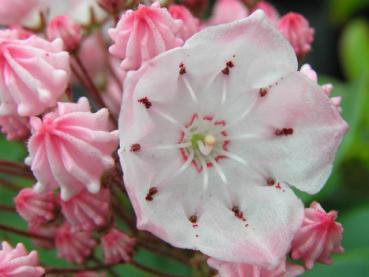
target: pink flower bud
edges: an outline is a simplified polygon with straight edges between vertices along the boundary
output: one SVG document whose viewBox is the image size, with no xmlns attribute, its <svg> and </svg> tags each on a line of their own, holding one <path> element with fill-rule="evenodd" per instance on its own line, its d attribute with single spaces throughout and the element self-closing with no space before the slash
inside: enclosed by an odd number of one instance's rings
<svg viewBox="0 0 369 277">
<path fill-rule="evenodd" d="M 111 131 L 111 126 L 107 109 L 101 109 L 95 113 L 91 113 L 89 104 L 87 98 L 80 98 L 78 103 L 63 103 L 59 102 L 57 108 L 53 111 L 47 114 L 41 119 L 37 117 L 32 117 L 30 121 L 32 132 L 28 145 L 29 153 L 29 157 L 25 160 L 30 166 L 38 182 L 34 188 L 39 192 L 52 190 L 58 186 L 61 188 L 61 197 L 65 202 L 86 188 L 90 193 L 97 193 L 100 189 L 100 178 L 105 170 L 109 169 L 114 165 L 114 161 L 111 155 L 116 148 L 118 143 L 117 139 L 118 135 L 117 131 Z"/>
<path fill-rule="evenodd" d="M 215 25 L 232 22 L 233 21 L 244 18 L 248 16 L 249 12 L 246 6 L 239 0 L 217 0 L 214 6 L 213 14 L 208 23 L 210 25 Z"/>
<path fill-rule="evenodd" d="M 81 231 L 73 232 L 71 226 L 66 223 L 58 229 L 56 234 L 55 241 L 58 256 L 70 262 L 73 262 L 81 264 L 85 259 L 87 257 L 91 254 L 93 250 L 96 245 L 96 241 L 93 239 L 92 232 L 88 231 Z"/>
<path fill-rule="evenodd" d="M 183 23 L 179 31 L 179 35 L 184 41 L 191 37 L 194 34 L 199 31 L 200 27 L 200 23 L 198 19 L 192 15 L 190 11 L 184 6 L 180 5 L 172 5 L 169 7 L 169 11 L 173 18 L 176 19 L 182 20 Z"/>
<path fill-rule="evenodd" d="M 21 116 L 28 116 L 37 115 L 43 112 L 48 108 L 55 106 L 56 102 L 64 92 L 68 85 L 69 79 L 69 56 L 67 52 L 63 52 L 62 41 L 58 39 L 51 42 L 45 40 L 37 36 L 32 36 L 23 40 L 17 30 L 1 30 L 0 36 L 0 115 L 13 115 L 17 113 Z"/>
<path fill-rule="evenodd" d="M 83 190 L 78 194 L 69 200 L 67 201 L 60 200 L 63 214 L 71 226 L 73 231 L 78 230 L 93 230 L 94 228 L 103 226 L 109 221 L 110 217 L 110 205 L 109 207 L 110 198 L 109 189 L 102 189 L 99 193 L 93 194 L 87 191 L 88 190 Z"/>
<path fill-rule="evenodd" d="M 160 3 L 156 2 L 149 6 L 140 5 L 137 10 L 129 10 L 125 12 L 114 29 L 109 29 L 109 34 L 114 43 L 109 49 L 110 53 L 118 58 L 122 61 L 121 65 L 124 70 L 134 70 L 139 68 L 143 62 L 151 59 L 159 54 L 182 44 L 183 40 L 179 37 L 178 33 L 183 22 L 173 19 L 166 8 L 160 8 Z"/>
<path fill-rule="evenodd" d="M 266 1 L 260 1 L 256 4 L 255 9 L 259 9 L 263 10 L 267 18 L 275 25 L 277 25 L 280 17 L 278 12 L 276 8 L 273 5 Z"/>
<path fill-rule="evenodd" d="M 38 266 L 38 255 L 36 251 L 29 252 L 29 254 L 22 243 L 18 243 L 16 247 L 12 249 L 11 245 L 6 242 L 3 242 L 0 252 L 0 276 L 9 277 L 18 277 L 22 276 L 33 277 L 39 277 L 43 276 L 45 271 L 42 267 Z"/>
<path fill-rule="evenodd" d="M 292 243 L 291 252 L 292 259 L 299 259 L 303 261 L 306 268 L 311 269 L 314 265 L 315 262 L 319 262 L 330 265 L 331 261 L 330 255 L 333 253 L 343 253 L 344 249 L 341 245 L 342 239 L 343 228 L 341 224 L 335 221 L 337 217 L 337 212 L 335 211 L 325 212 L 325 211 L 318 202 L 313 202 L 310 207 L 305 209 L 305 217 L 302 225 L 296 234 Z"/>
<path fill-rule="evenodd" d="M 294 49 L 297 56 L 303 58 L 306 54 L 310 52 L 312 43 L 314 39 L 314 29 L 310 27 L 309 23 L 301 14 L 290 12 L 282 17 L 279 22 L 278 27 L 280 31 L 287 39 L 290 43 Z"/>
<path fill-rule="evenodd" d="M 126 0 L 97 0 L 97 2 L 103 9 L 112 14 L 116 14 L 117 13 L 123 9 L 125 5 Z"/>
<path fill-rule="evenodd" d="M 135 244 L 135 240 L 124 233 L 118 230 L 113 228 L 108 233 L 103 236 L 101 241 L 103 250 L 104 250 L 105 262 L 107 264 L 119 263 L 119 262 L 123 261 L 127 262 L 130 261 L 132 252 Z"/>
<path fill-rule="evenodd" d="M 16 197 L 15 200 L 16 209 L 20 216 L 24 218 L 30 225 L 39 225 L 45 223 L 54 219 L 56 215 L 56 211 L 57 205 L 55 198 L 52 192 L 44 193 L 36 193 L 33 189 L 29 188 L 25 188 L 20 191 Z"/>
<path fill-rule="evenodd" d="M 56 222 L 52 222 L 50 223 L 38 225 L 32 225 L 32 224 L 28 226 L 28 231 L 32 233 L 40 235 L 51 238 L 54 238 L 56 233 L 58 229 L 58 226 L 54 223 Z M 52 240 L 38 239 L 33 238 L 32 241 L 33 245 L 37 247 L 46 249 L 50 249 L 54 247 L 54 241 Z"/>
<path fill-rule="evenodd" d="M 77 49 L 80 43 L 81 37 L 81 26 L 75 22 L 67 16 L 55 16 L 49 23 L 47 29 L 47 36 L 51 41 L 57 38 L 61 38 L 64 44 L 64 49 L 68 51 L 72 51 Z"/>
<path fill-rule="evenodd" d="M 8 116 L 0 116 L 0 124 L 1 132 L 5 134 L 6 134 L 7 141 L 8 140 L 21 140 L 26 139 L 29 135 L 30 132 L 29 127 L 29 118 L 27 117 L 21 117 L 17 115 L 10 115 Z"/>
</svg>

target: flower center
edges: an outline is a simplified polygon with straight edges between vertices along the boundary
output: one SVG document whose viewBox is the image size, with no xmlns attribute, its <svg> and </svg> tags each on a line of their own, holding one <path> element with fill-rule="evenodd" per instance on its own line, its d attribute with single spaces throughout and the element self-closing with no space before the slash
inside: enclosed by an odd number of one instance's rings
<svg viewBox="0 0 369 277">
<path fill-rule="evenodd" d="M 199 172 L 201 171 L 204 166 L 210 167 L 219 160 L 226 157 L 222 153 L 227 150 L 229 142 L 227 139 L 227 134 L 224 130 L 225 125 L 225 121 L 215 121 L 212 116 L 207 116 L 201 117 L 197 114 L 194 114 L 188 124 L 185 125 L 187 131 L 181 133 L 181 137 L 178 143 L 188 145 L 180 149 L 182 156 L 186 162 L 189 156 L 193 156 L 193 160 L 192 163 Z"/>
</svg>

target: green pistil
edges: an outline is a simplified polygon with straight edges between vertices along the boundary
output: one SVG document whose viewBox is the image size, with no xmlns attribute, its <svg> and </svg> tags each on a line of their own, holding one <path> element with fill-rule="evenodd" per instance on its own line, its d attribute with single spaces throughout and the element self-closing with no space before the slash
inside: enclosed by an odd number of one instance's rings
<svg viewBox="0 0 369 277">
<path fill-rule="evenodd" d="M 203 141 L 205 137 L 205 135 L 201 133 L 197 133 L 192 135 L 191 140 L 192 147 L 194 150 L 198 150 L 199 148 L 198 143 L 199 141 Z"/>
</svg>

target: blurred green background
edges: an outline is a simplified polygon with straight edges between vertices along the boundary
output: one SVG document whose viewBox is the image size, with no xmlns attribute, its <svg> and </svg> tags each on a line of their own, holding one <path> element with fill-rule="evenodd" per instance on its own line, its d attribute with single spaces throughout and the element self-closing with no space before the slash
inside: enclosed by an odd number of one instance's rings
<svg viewBox="0 0 369 277">
<path fill-rule="evenodd" d="M 341 146 L 338 153 L 333 173 L 324 189 L 317 195 L 311 196 L 304 194 L 299 194 L 307 206 L 313 200 L 318 200 L 326 210 L 334 209 L 339 211 L 339 220 L 345 228 L 343 245 L 346 249 L 345 254 L 334 257 L 334 262 L 332 266 L 318 265 L 311 271 L 302 275 L 310 277 L 331 275 L 336 277 L 363 276 L 369 276 L 369 18 L 369 0 L 312 0 L 306 1 L 277 0 L 271 1 L 278 9 L 281 15 L 289 11 L 302 13 L 316 30 L 312 53 L 306 59 L 319 74 L 319 82 L 323 84 L 328 82 L 334 85 L 334 95 L 339 95 L 343 97 L 343 116 L 349 124 L 350 129 Z M 151 253 L 142 251 L 137 253 L 137 259 L 143 263 L 166 272 L 186 275 L 190 275 L 191 271 L 186 267 L 178 263 Z M 22 145 L 14 142 L 10 143 L 0 138 L 0 159 L 5 159 L 22 162 L 27 152 Z M 14 213 L 0 211 L 0 223 L 26 230 L 26 223 Z M 54 266 L 69 266 L 64 262 L 57 258 L 54 252 L 41 250 L 40 255 L 43 264 Z M 114 270 L 121 276 L 152 276 L 127 266 L 119 266 Z M 0 187 L 0 204 L 6 204 L 11 205 L 16 192 Z M 28 249 L 33 249 L 32 244 L 23 238 L 0 231 L 0 240 L 9 240 L 14 244 L 19 241 L 25 242 Z M 32 185 L 23 182 L 22 185 Z"/>
</svg>

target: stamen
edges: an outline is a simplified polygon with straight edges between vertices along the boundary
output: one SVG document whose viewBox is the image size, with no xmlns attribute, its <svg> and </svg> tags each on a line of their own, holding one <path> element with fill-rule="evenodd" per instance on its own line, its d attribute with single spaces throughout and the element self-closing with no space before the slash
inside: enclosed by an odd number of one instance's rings
<svg viewBox="0 0 369 277">
<path fill-rule="evenodd" d="M 180 68 L 179 73 L 181 75 L 182 75 L 186 73 L 186 69 L 183 63 L 182 62 L 179 66 L 179 70 Z"/>
<path fill-rule="evenodd" d="M 227 128 L 232 127 L 242 120 L 253 110 L 256 105 L 257 101 L 258 103 L 257 99 L 252 103 L 253 104 L 248 107 L 247 108 L 241 115 L 241 116 L 228 124 L 223 127 L 225 128 L 222 128 L 222 131 L 226 130 Z"/>
<path fill-rule="evenodd" d="M 198 100 L 194 91 L 188 79 L 185 75 L 182 75 L 182 78 L 185 85 L 193 101 L 197 103 L 198 101 Z"/>
<path fill-rule="evenodd" d="M 219 165 L 213 157 L 209 156 L 208 158 L 214 167 L 216 171 L 220 177 L 224 184 L 228 184 L 228 182 L 227 178 L 224 173 L 220 166 Z"/>
<path fill-rule="evenodd" d="M 276 136 L 280 136 L 284 135 L 285 136 L 292 135 L 294 131 L 292 128 L 281 128 L 283 129 L 279 129 L 275 130 L 275 134 Z"/>
<path fill-rule="evenodd" d="M 204 191 L 207 190 L 208 186 L 208 180 L 209 180 L 208 176 L 208 172 L 207 165 L 205 161 L 202 157 L 199 157 L 200 162 L 202 167 L 203 175 L 203 189 Z"/>
<path fill-rule="evenodd" d="M 174 125 L 178 127 L 186 134 L 188 133 L 188 130 L 176 120 L 171 116 L 163 112 L 162 112 L 156 108 L 155 109 L 153 108 L 152 110 L 159 115 Z"/>
<path fill-rule="evenodd" d="M 155 187 L 151 187 L 148 192 L 145 198 L 147 201 L 151 201 L 153 200 L 153 196 L 158 193 L 158 189 Z"/>
<path fill-rule="evenodd" d="M 141 150 L 141 145 L 137 143 L 136 144 L 132 144 L 130 148 L 130 151 L 133 152 L 137 152 Z"/>
<path fill-rule="evenodd" d="M 225 156 L 244 165 L 247 165 L 247 162 L 241 157 L 237 155 L 224 150 L 223 150 L 219 152 L 220 154 Z"/>
<path fill-rule="evenodd" d="M 244 219 L 244 215 L 243 213 L 239 208 L 238 206 L 235 206 L 232 208 L 232 212 L 233 210 L 235 216 L 243 221 L 246 221 L 245 217 Z"/>
<path fill-rule="evenodd" d="M 161 145 L 150 147 L 144 148 L 145 151 L 160 150 L 175 149 L 186 148 L 192 145 L 191 141 L 186 143 L 182 143 L 170 145 Z"/>
<path fill-rule="evenodd" d="M 228 136 L 227 139 L 230 140 L 244 140 L 251 139 L 260 138 L 260 135 L 254 134 L 241 134 L 243 135 L 233 136 Z"/>
<path fill-rule="evenodd" d="M 197 216 L 196 215 L 192 215 L 191 217 L 190 215 L 189 221 L 194 224 L 198 223 L 197 222 Z"/>
<path fill-rule="evenodd" d="M 224 104 L 226 100 L 227 94 L 227 80 L 225 77 L 223 81 L 223 86 L 222 95 L 221 104 Z"/>
</svg>

